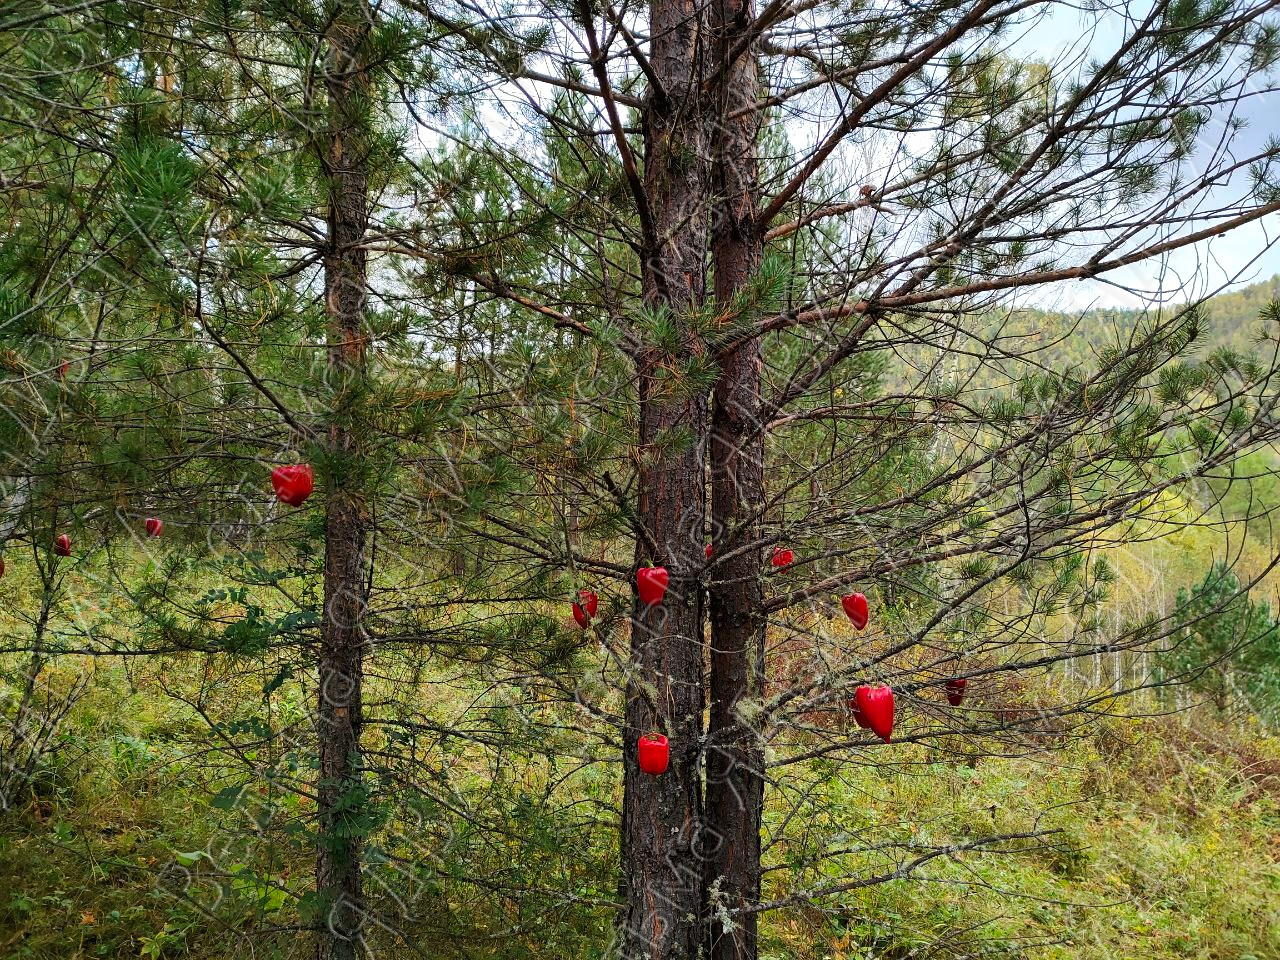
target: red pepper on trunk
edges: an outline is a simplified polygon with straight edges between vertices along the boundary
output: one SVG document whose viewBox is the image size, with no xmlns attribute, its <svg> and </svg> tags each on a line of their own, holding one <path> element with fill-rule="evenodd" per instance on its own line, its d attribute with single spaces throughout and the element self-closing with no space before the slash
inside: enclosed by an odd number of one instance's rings
<svg viewBox="0 0 1280 960">
<path fill-rule="evenodd" d="M 636 579 L 639 597 L 644 606 L 653 606 L 661 603 L 665 595 L 669 582 L 669 572 L 663 567 L 648 567 L 637 570 Z"/>
<path fill-rule="evenodd" d="M 669 763 L 669 746 L 667 737 L 660 734 L 651 734 L 640 737 L 638 744 L 638 756 L 640 769 L 647 774 L 655 776 L 660 775 L 668 769 Z"/>
</svg>

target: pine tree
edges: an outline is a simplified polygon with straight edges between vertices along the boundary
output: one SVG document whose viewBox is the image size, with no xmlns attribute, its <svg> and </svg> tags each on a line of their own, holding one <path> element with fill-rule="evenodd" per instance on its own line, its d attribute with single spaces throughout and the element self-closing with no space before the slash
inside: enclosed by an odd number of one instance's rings
<svg viewBox="0 0 1280 960">
<path fill-rule="evenodd" d="M 1180 628 L 1162 657 L 1164 667 L 1197 691 L 1204 692 L 1221 712 L 1240 705 L 1272 726 L 1276 722 L 1280 691 L 1277 681 L 1277 628 L 1267 604 L 1253 601 L 1227 566 L 1219 562 L 1190 590 L 1178 590 L 1174 619 Z"/>
<path fill-rule="evenodd" d="M 1207 321 L 1196 303 L 1096 335 L 1084 360 L 1065 364 L 1010 317 L 1008 296 L 1145 265 L 1278 211 L 1272 143 L 1242 157 L 1228 134 L 1206 149 L 1197 138 L 1268 83 L 1276 46 L 1267 4 L 1156 4 L 1096 64 L 1028 57 L 1005 41 L 1033 14 L 1016 3 L 863 8 L 653 0 L 644 8 L 209 1 L 195 10 L 153 2 L 5 21 L 6 37 L 39 23 L 69 38 L 36 53 L 68 90 L 35 76 L 23 97 L 34 112 L 6 128 L 6 327 L 27 349 L 32 323 L 61 331 L 77 382 L 13 385 L 23 428 L 59 422 L 47 506 L 74 507 L 83 525 L 109 492 L 127 513 L 147 501 L 226 537 L 192 564 L 167 556 L 136 599 L 142 621 L 130 653 L 193 653 L 260 680 L 264 704 L 294 682 L 315 699 L 317 728 L 288 743 L 248 707 L 220 751 L 268 756 L 214 796 L 223 808 L 243 803 L 249 782 L 315 795 L 316 889 L 299 905 L 324 957 L 346 957 L 416 923 L 446 940 L 461 924 L 394 916 L 404 903 L 369 891 L 399 867 L 416 883 L 432 857 L 382 825 L 410 808 L 479 841 L 443 871 L 452 887 L 537 904 L 564 849 L 590 855 L 590 829 L 556 798 L 588 781 L 540 772 L 568 759 L 618 772 L 589 787 L 603 808 L 621 788 L 618 952 L 629 958 L 755 957 L 759 916 L 841 898 L 965 853 L 1017 849 L 1038 834 L 903 838 L 877 823 L 840 844 L 813 849 L 803 831 L 829 814 L 823 786 L 848 763 L 914 768 L 949 750 L 976 760 L 1070 733 L 1119 694 L 1151 683 L 1135 656 L 1105 685 L 1064 679 L 1061 666 L 1149 652 L 1186 625 L 1167 615 L 1114 631 L 1099 616 L 1115 577 L 1108 549 L 1198 522 L 1196 485 L 1222 482 L 1238 457 L 1275 440 L 1274 354 L 1202 349 Z M 300 456 L 316 464 L 322 514 L 263 515 L 267 466 Z M 456 711 L 362 696 L 369 677 L 412 687 L 430 655 L 476 700 Z M 881 681 L 897 691 L 900 719 L 891 745 L 859 730 L 847 706 L 857 687 Z M 435 788 L 454 740 L 488 761 L 492 785 Z M 583 632 L 564 628 L 554 614 L 583 588 L 603 592 L 601 611 Z M 651 731 L 671 737 L 672 767 L 658 778 L 639 771 L 636 739 Z M 634 575 L 651 562 L 672 573 L 663 603 L 641 604 Z M 856 589 L 870 596 L 873 624 L 862 634 L 846 627 L 838 598 Z M 526 761 L 548 784 L 537 802 L 509 769 Z M 1248 170 L 1241 200 L 1221 200 L 1219 182 Z M 964 709 L 944 705 L 947 680 L 969 682 Z M 33 351 L 14 370 L 54 370 Z M 83 72 L 57 64 L 93 46 Z M 770 564 L 773 547 L 794 549 L 792 564 Z M 409 146 L 425 130 L 440 140 L 431 151 Z M 1227 608 L 1242 582 L 1203 611 Z"/>
<path fill-rule="evenodd" d="M 1197 139 L 1276 58 L 1266 5 L 1157 4 L 1096 62 L 1032 58 L 1001 42 L 1028 12 L 1001 3 L 871 9 L 717 6 L 706 9 L 663 0 L 638 11 L 583 7 L 554 36 L 486 64 L 499 92 L 523 90 L 537 116 L 519 138 L 542 136 L 547 157 L 507 150 L 510 119 L 483 146 L 499 166 L 545 182 L 512 220 L 565 215 L 543 199 L 566 189 L 581 206 L 565 226 L 596 259 L 568 261 L 570 289 L 595 278 L 594 297 L 563 297 L 564 271 L 550 271 L 515 295 L 499 269 L 478 282 L 513 305 L 606 339 L 633 364 L 634 471 L 582 480 L 584 514 L 616 506 L 634 531 L 634 565 L 662 561 L 673 575 L 664 620 L 636 602 L 627 651 L 614 651 L 625 690 L 622 955 L 630 957 L 753 956 L 757 914 L 834 897 L 876 880 L 857 876 L 814 883 L 795 871 L 790 891 L 759 903 L 761 783 L 777 770 L 867 747 L 866 737 L 813 719 L 840 711 L 858 684 L 889 680 L 909 717 L 908 742 L 966 733 L 979 754 L 1055 718 L 1081 717 L 1101 694 L 1076 690 L 1067 701 L 961 713 L 937 707 L 944 680 L 964 680 L 997 696 L 1003 678 L 1148 645 L 1174 628 L 1167 618 L 1109 637 L 1093 615 L 1115 575 L 1096 552 L 1172 521 L 1171 497 L 1274 435 L 1269 359 L 1196 357 L 1205 322 L 1194 304 L 1099 341 L 1087 365 L 1041 370 L 1036 344 L 1009 328 L 1004 294 L 1104 276 L 1161 258 L 1276 212 L 1273 143 L 1242 159 Z M 825 627 L 835 598 L 860 586 L 869 593 L 883 631 L 857 642 Z M 634 767 L 634 738 L 652 727 L 672 735 L 672 771 L 647 780 Z M 517 13 L 491 9 L 481 52 L 522 46 Z M 756 160 L 768 128 L 802 132 L 793 163 Z M 1253 164 L 1253 181 L 1242 203 L 1217 202 L 1210 184 Z M 946 847 L 888 856 L 880 877 L 900 877 L 946 853 Z M 784 543 L 802 560 L 766 577 L 765 552 Z M 581 172 L 566 177 L 554 144 L 573 139 Z M 817 857 L 838 876 L 857 859 L 844 852 Z M 705 586 L 715 612 L 704 642 L 699 607 Z M 767 654 L 768 636 L 799 649 L 799 655 Z M 701 564 L 697 550 L 709 533 L 713 559 Z M 1001 837 L 986 837 L 970 848 L 997 850 Z M 770 803 L 791 803 L 776 783 Z M 587 563 L 590 547 L 565 562 Z"/>
<path fill-rule="evenodd" d="M 162 3 L 61 12 L 50 6 L 1 25 L 14 61 L 30 65 L 14 95 L 4 174 L 10 208 L 9 260 L 6 333 L 32 355 L 32 329 L 56 348 L 14 364 L 27 381 L 12 383 L 16 429 L 6 476 L 18 482 L 31 517 L 76 515 L 66 529 L 107 549 L 94 558 L 136 607 L 135 634 L 99 634 L 61 652 L 166 656 L 185 652 L 264 671 L 264 701 L 292 677 L 311 687 L 316 703 L 314 734 L 290 748 L 255 715 L 228 727 L 276 759 L 243 773 L 315 798 L 316 883 L 299 910 L 316 932 L 319 956 L 355 957 L 368 933 L 362 842 L 379 820 L 361 740 L 373 512 L 408 445 L 444 422 L 447 396 L 371 363 L 370 350 L 404 351 L 403 321 L 387 306 L 369 307 L 369 210 L 397 176 L 401 145 L 385 100 L 394 89 L 426 86 L 422 51 L 432 38 L 393 13 L 384 16 L 359 4 L 267 3 L 228 6 L 214 1 L 194 10 Z M 271 465 L 300 458 L 315 464 L 324 520 L 284 519 L 267 506 Z M 138 588 L 136 528 L 147 511 L 163 516 L 176 551 L 154 544 L 156 564 Z M 216 794 L 215 806 L 229 809 L 247 796 L 243 776 Z M 297 765 L 316 752 L 315 784 L 297 776 Z M 37 629 L 33 657 L 53 656 Z M 246 753 L 233 739 L 221 749 L 241 761 Z M 53 536 L 32 526 L 32 543 Z M 210 734 L 226 735 L 216 717 Z"/>
</svg>

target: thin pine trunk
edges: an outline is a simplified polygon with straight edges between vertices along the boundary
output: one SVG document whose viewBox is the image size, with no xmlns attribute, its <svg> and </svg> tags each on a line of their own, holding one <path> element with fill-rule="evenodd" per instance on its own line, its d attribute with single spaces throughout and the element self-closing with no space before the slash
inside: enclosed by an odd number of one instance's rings
<svg viewBox="0 0 1280 960">
<path fill-rule="evenodd" d="M 750 705 L 762 699 L 765 620 L 763 613 L 762 554 L 759 548 L 736 553 L 738 546 L 761 540 L 760 510 L 764 502 L 764 431 L 760 423 L 762 362 L 760 340 L 752 337 L 720 358 L 720 374 L 714 393 L 712 436 L 710 448 L 713 529 L 726 539 L 713 569 L 710 589 L 711 635 L 711 702 L 707 757 L 707 883 L 710 891 L 709 956 L 714 960 L 754 960 L 757 954 L 757 915 L 749 911 L 759 902 L 764 773 L 764 754 Z M 758 88 L 755 49 L 751 47 L 723 70 L 724 82 L 715 107 L 718 117 L 736 117 L 718 125 L 714 173 L 715 195 L 713 255 L 716 300 L 720 316 L 728 315 L 736 295 L 751 282 L 761 263 L 762 241 L 756 224 L 759 202 L 757 143 L 760 114 L 751 108 Z M 718 64 L 724 64 L 755 17 L 752 0 L 722 0 L 711 6 Z"/>
<path fill-rule="evenodd" d="M 364 642 L 361 622 L 366 604 L 365 551 L 368 513 L 354 477 L 360 453 L 357 431 L 351 428 L 350 414 L 360 392 L 365 366 L 366 255 L 362 246 L 368 223 L 368 180 L 365 114 L 370 83 L 360 53 L 369 27 L 353 4 L 339 10 L 327 34 L 330 52 L 325 80 L 330 102 L 331 126 L 324 149 L 329 181 L 328 244 L 324 259 L 326 313 L 328 320 L 328 379 L 333 392 L 327 436 L 332 478 L 326 502 L 324 585 L 325 608 L 319 660 L 318 725 L 320 768 L 318 799 L 320 834 L 317 855 L 317 891 L 326 910 L 316 954 L 322 960 L 351 960 L 364 951 L 365 913 L 361 879 L 362 839 L 358 823 L 364 803 L 360 752 Z"/>
<path fill-rule="evenodd" d="M 699 955 L 703 912 L 701 743 L 704 703 L 703 599 L 699 577 L 703 568 L 702 541 L 706 511 L 706 435 L 709 416 L 706 394 L 687 390 L 672 371 L 705 346 L 691 322 L 693 312 L 702 306 L 706 291 L 708 174 L 703 120 L 699 114 L 699 6 L 692 0 L 659 0 L 650 6 L 651 63 L 668 97 L 654 102 L 645 115 L 644 193 L 650 217 L 642 259 L 644 296 L 651 309 L 666 308 L 681 330 L 681 350 L 675 355 L 649 345 L 638 356 L 640 483 L 638 516 L 649 537 L 637 542 L 636 566 L 650 561 L 667 566 L 672 578 L 664 604 L 647 610 L 636 603 L 631 643 L 632 675 L 628 678 L 624 738 L 625 764 L 621 875 L 627 902 L 621 945 L 626 960 L 692 960 Z M 636 745 L 639 735 L 658 730 L 670 737 L 671 765 L 666 774 L 654 778 L 638 771 Z"/>
</svg>

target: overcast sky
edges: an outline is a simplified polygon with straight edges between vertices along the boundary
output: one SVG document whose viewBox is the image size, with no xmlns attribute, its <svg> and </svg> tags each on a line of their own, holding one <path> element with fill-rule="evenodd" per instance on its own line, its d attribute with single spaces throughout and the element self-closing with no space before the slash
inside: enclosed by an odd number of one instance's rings
<svg viewBox="0 0 1280 960">
<path fill-rule="evenodd" d="M 1280 215 L 1273 215 L 1218 239 L 1177 252 L 1164 261 L 1139 264 L 1113 273 L 1115 283 L 1085 282 L 1058 288 L 1053 294 L 1059 307 L 1079 309 L 1088 306 L 1139 306 L 1142 301 L 1118 287 L 1143 289 L 1179 301 L 1228 285 L 1241 286 L 1280 274 Z M 1030 29 L 1016 44 L 1018 51 L 1054 60 L 1085 44 L 1099 57 L 1115 49 L 1123 34 L 1123 21 L 1113 13 L 1100 14 L 1055 6 L 1053 16 Z M 1249 125 L 1237 134 L 1234 156 L 1241 157 L 1260 151 L 1268 139 L 1280 135 L 1280 101 L 1275 93 L 1259 94 L 1242 102 L 1239 112 Z M 1224 191 L 1213 196 L 1218 203 L 1245 196 L 1248 176 L 1240 176 Z M 1202 138 L 1212 143 L 1222 132 L 1222 122 L 1211 123 Z M 1275 85 L 1276 77 L 1260 78 L 1256 91 Z M 1128 6 L 1130 16 L 1143 16 L 1145 3 Z"/>
</svg>

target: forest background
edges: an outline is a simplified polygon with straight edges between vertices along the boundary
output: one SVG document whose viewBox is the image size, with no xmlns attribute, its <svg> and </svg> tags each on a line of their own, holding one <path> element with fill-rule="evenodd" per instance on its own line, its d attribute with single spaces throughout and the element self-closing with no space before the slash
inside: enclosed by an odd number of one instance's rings
<svg viewBox="0 0 1280 960">
<path fill-rule="evenodd" d="M 1274 617 L 1280 472 L 1274 390 L 1280 279 L 1132 310 L 1045 311 L 1002 293 L 1091 275 L 1126 250 L 1158 260 L 1183 232 L 1274 220 L 1278 145 L 1269 136 L 1243 161 L 1227 148 L 1232 106 L 1267 93 L 1278 42 L 1269 4 L 1166 3 L 1126 15 L 1131 42 L 1114 61 L 1016 59 L 1000 41 L 1023 5 L 955 4 L 856 12 L 842 4 L 716 5 L 708 47 L 674 5 L 495 7 L 279 2 L 0 5 L 0 334 L 4 380 L 0 699 L 0 957 L 686 956 L 691 941 L 718 957 L 1280 957 L 1280 637 Z M 892 683 L 899 709 L 891 744 L 861 731 L 848 704 L 862 683 Z M 271 467 L 297 461 L 315 467 L 315 497 L 290 507 L 272 495 Z M 671 733 L 672 770 L 649 780 L 635 766 L 636 734 Z M 633 598 L 636 568 L 670 566 L 672 593 L 657 610 Z M 701 816 L 740 843 L 701 849 L 682 830 Z M 871 597 L 872 625 L 855 630 L 839 603 L 854 588 Z M 569 613 L 584 588 L 600 595 L 585 629 Z M 755 876 L 724 858 L 756 836 Z M 968 677 L 963 703 L 948 702 L 944 682 Z M 725 447 L 759 454 L 726 467 Z M 861 84 L 886 77 L 882 101 Z"/>
</svg>

